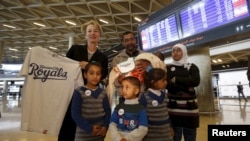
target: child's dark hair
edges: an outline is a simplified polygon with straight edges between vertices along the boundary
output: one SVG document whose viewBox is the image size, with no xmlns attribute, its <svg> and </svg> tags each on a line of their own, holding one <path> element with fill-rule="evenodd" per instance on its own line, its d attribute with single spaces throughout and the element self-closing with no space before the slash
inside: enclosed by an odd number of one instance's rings
<svg viewBox="0 0 250 141">
<path fill-rule="evenodd" d="M 100 68 L 101 70 L 101 75 L 102 73 L 102 66 L 99 62 L 93 61 L 94 62 L 90 62 L 85 66 L 84 73 L 87 73 L 90 67 L 92 66 L 96 66 Z"/>
<path fill-rule="evenodd" d="M 157 55 L 155 56 L 159 57 L 160 60 L 163 61 L 165 60 L 165 57 L 163 53 L 159 52 L 155 52 L 154 55 Z"/>
<path fill-rule="evenodd" d="M 140 83 L 139 79 L 136 77 L 132 76 L 128 76 L 122 79 L 123 82 L 125 80 L 136 86 L 140 89 L 141 84 Z"/>
<path fill-rule="evenodd" d="M 153 88 L 153 84 L 159 80 L 161 80 L 165 75 L 166 77 L 166 73 L 163 69 L 159 68 L 152 68 L 149 72 L 145 72 L 144 75 L 144 80 L 145 90 L 147 90 L 149 88 Z"/>
</svg>

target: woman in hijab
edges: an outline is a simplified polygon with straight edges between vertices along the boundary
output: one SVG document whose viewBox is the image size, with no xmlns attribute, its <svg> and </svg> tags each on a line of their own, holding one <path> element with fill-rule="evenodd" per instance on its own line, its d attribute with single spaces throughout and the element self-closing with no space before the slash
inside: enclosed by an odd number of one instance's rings
<svg viewBox="0 0 250 141">
<path fill-rule="evenodd" d="M 200 78 L 199 69 L 195 64 L 188 62 L 188 56 L 186 46 L 182 44 L 175 44 L 172 49 L 172 59 L 173 59 L 171 64 L 167 64 L 167 82 L 168 82 L 167 86 L 169 102 L 168 106 L 169 110 L 169 113 L 173 127 L 174 131 L 174 141 L 181 141 L 182 135 L 184 136 L 184 141 L 195 141 L 196 139 L 197 128 L 199 127 L 199 111 L 197 101 L 196 93 L 194 88 L 198 86 L 200 82 Z"/>
</svg>

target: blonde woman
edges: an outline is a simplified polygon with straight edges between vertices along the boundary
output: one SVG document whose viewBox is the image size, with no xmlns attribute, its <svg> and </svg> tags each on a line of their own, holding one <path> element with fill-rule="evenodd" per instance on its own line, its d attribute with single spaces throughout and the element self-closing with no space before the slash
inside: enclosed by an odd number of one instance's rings
<svg viewBox="0 0 250 141">
<path fill-rule="evenodd" d="M 85 37 L 87 41 L 85 45 L 72 45 L 70 49 L 68 51 L 66 55 L 67 57 L 80 62 L 79 63 L 79 64 L 82 69 L 82 72 L 84 72 L 85 66 L 90 62 L 98 62 L 103 65 L 102 66 L 103 71 L 102 72 L 102 76 L 101 80 L 105 78 L 107 76 L 108 72 L 108 58 L 105 54 L 98 50 L 97 46 L 99 41 L 102 34 L 102 30 L 100 25 L 95 21 L 94 20 L 90 20 L 81 26 L 81 30 Z M 66 114 L 58 137 L 58 141 L 74 141 L 76 128 L 76 125 L 73 120 L 71 116 L 71 111 L 70 109 L 71 105 L 71 101 Z M 86 82 L 86 80 L 83 81 Z"/>
</svg>

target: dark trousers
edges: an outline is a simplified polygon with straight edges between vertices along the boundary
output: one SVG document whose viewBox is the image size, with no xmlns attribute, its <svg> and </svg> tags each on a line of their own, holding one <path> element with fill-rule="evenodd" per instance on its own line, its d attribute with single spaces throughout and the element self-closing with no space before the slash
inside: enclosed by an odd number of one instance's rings
<svg viewBox="0 0 250 141">
<path fill-rule="evenodd" d="M 174 141 L 181 141 L 182 139 L 182 135 L 184 136 L 184 140 L 187 141 L 196 141 L 197 130 L 196 128 L 190 129 L 192 128 L 177 127 L 173 127 L 174 131 Z"/>
<path fill-rule="evenodd" d="M 58 141 L 74 141 L 75 137 L 76 128 L 76 124 L 73 120 L 71 114 L 71 106 L 72 100 L 69 105 L 63 121 L 59 134 L 58 139 Z"/>
<path fill-rule="evenodd" d="M 247 99 L 244 94 L 243 91 L 238 91 L 238 97 L 240 101 L 240 96 L 241 94 L 246 101 L 247 101 Z"/>
</svg>

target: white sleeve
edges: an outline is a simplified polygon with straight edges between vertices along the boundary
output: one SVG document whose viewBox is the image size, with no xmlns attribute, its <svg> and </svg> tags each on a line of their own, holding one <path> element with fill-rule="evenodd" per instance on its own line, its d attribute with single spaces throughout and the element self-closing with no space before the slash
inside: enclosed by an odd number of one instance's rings
<svg viewBox="0 0 250 141">
<path fill-rule="evenodd" d="M 120 141 L 122 137 L 121 136 L 118 130 L 117 125 L 117 124 L 113 122 L 112 121 L 109 125 L 110 134 L 111 138 L 112 141 Z"/>
<path fill-rule="evenodd" d="M 79 66 L 79 68 L 75 82 L 75 88 L 79 87 L 84 85 L 83 79 L 82 72 L 80 68 Z"/>
<path fill-rule="evenodd" d="M 140 126 L 136 129 L 135 129 L 124 137 L 129 141 L 141 141 L 147 133 L 148 131 L 148 127 L 144 126 Z"/>
<path fill-rule="evenodd" d="M 29 63 L 31 58 L 31 51 L 33 50 L 29 50 L 27 54 L 26 55 L 24 62 L 18 75 L 17 74 L 18 77 L 25 76 L 28 74 L 29 67 Z"/>
</svg>

